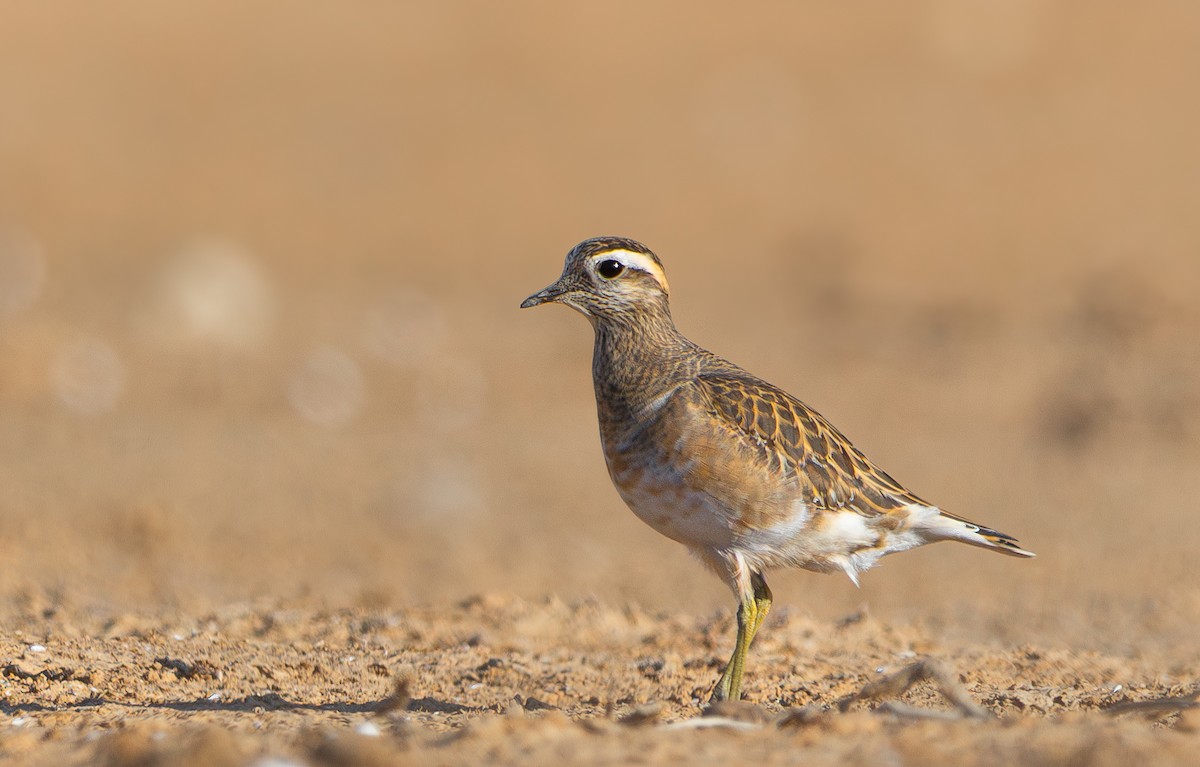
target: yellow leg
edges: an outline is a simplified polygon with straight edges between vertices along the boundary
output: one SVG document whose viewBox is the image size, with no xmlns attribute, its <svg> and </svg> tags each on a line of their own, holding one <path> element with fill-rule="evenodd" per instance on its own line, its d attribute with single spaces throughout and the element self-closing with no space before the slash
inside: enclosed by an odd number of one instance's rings
<svg viewBox="0 0 1200 767">
<path fill-rule="evenodd" d="M 754 601 L 756 606 L 755 621 L 751 635 L 751 641 L 757 633 L 768 614 L 772 604 L 773 596 L 762 575 L 756 573 L 751 576 L 754 587 Z"/>
<path fill-rule="evenodd" d="M 768 613 L 772 602 L 772 594 L 761 574 L 753 573 L 751 577 L 753 592 L 752 598 L 741 602 L 737 614 L 738 628 L 734 651 L 711 697 L 711 702 L 726 700 L 738 700 L 741 696 L 741 683 L 746 659 L 752 642 Z"/>
</svg>

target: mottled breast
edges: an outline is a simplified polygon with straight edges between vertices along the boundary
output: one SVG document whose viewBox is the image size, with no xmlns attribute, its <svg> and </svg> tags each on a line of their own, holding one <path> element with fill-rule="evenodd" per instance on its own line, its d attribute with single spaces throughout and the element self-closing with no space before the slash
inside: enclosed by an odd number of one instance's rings
<svg viewBox="0 0 1200 767">
<path fill-rule="evenodd" d="M 688 383 L 644 407 L 635 417 L 616 418 L 601 407 L 600 418 L 602 442 L 610 476 L 624 501 L 636 515 L 660 533 L 692 548 L 734 549 L 749 532 L 788 520 L 795 522 L 794 489 L 784 474 L 763 472 L 753 459 L 754 448 L 744 435 L 734 433 L 713 416 L 703 397 Z"/>
</svg>

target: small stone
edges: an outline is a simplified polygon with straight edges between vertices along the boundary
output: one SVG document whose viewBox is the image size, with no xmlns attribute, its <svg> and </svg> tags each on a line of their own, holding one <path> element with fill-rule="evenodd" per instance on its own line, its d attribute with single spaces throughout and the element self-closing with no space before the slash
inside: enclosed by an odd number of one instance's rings
<svg viewBox="0 0 1200 767">
<path fill-rule="evenodd" d="M 355 731 L 357 734 L 369 737 L 378 737 L 382 734 L 380 728 L 372 722 L 362 722 L 355 727 Z"/>
</svg>

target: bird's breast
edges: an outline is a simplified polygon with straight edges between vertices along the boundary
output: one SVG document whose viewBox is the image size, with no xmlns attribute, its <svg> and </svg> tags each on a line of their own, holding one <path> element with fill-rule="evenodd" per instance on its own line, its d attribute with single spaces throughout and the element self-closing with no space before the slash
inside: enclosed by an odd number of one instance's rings
<svg viewBox="0 0 1200 767">
<path fill-rule="evenodd" d="M 682 470 L 672 462 L 657 460 L 641 451 L 606 449 L 605 454 L 610 476 L 619 494 L 626 504 L 641 520 L 660 533 L 689 547 L 728 548 L 735 540 L 736 518 L 709 494 L 691 487 L 684 479 Z"/>
<path fill-rule="evenodd" d="M 713 425 L 702 408 L 680 396 L 659 403 L 656 409 L 638 418 L 608 418 L 601 408 L 601 436 L 608 469 L 618 493 L 636 515 L 660 533 L 691 547 L 726 549 L 733 547 L 748 533 L 760 527 L 774 527 L 782 521 L 799 525 L 786 481 L 758 470 L 749 460 L 747 451 Z"/>
</svg>

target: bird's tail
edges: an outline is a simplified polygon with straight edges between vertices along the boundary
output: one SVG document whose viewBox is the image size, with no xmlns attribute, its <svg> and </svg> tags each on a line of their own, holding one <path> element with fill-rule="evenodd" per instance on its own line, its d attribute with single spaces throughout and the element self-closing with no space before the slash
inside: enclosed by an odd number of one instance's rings
<svg viewBox="0 0 1200 767">
<path fill-rule="evenodd" d="M 1004 533 L 979 525 L 957 516 L 942 511 L 922 522 L 921 527 L 931 540 L 955 540 L 1016 557 L 1030 558 L 1037 556 L 1032 552 L 1021 548 L 1015 538 Z"/>
</svg>

